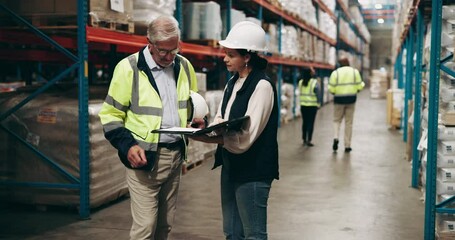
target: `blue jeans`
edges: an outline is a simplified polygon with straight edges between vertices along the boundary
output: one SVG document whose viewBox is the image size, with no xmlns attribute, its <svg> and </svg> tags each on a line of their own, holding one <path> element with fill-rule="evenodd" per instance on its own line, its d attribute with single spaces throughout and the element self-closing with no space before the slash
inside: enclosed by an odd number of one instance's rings
<svg viewBox="0 0 455 240">
<path fill-rule="evenodd" d="M 269 192 L 271 187 L 272 179 L 263 181 L 240 183 L 230 181 L 227 170 L 223 166 L 221 173 L 221 193 L 223 224 L 223 229 L 226 239 L 231 240 L 267 240 L 267 203 L 269 196 Z"/>
</svg>

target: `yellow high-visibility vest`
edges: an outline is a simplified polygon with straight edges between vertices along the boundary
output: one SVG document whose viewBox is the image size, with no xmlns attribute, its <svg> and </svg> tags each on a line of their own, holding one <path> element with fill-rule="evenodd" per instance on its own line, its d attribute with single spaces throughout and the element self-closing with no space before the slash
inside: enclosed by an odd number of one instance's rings
<svg viewBox="0 0 455 240">
<path fill-rule="evenodd" d="M 359 91 L 363 89 L 364 85 L 365 85 L 361 78 L 360 74 L 358 70 L 352 67 L 348 66 L 344 66 L 339 68 L 332 72 L 329 81 L 328 90 L 336 97 L 351 96 L 355 96 Z"/>
<path fill-rule="evenodd" d="M 314 93 L 314 90 L 317 84 L 317 79 L 313 78 L 311 78 L 308 83 L 307 86 L 303 86 L 303 79 L 299 81 L 300 99 L 300 105 L 303 106 L 319 106 L 319 105 L 316 93 Z"/>
<path fill-rule="evenodd" d="M 106 99 L 99 114 L 105 133 L 120 127 L 125 127 L 130 131 L 140 147 L 147 151 L 156 151 L 158 146 L 159 137 L 159 133 L 151 133 L 151 131 L 160 128 L 163 114 L 162 102 L 158 93 L 151 84 L 145 72 L 138 70 L 137 65 L 137 61 L 139 54 L 136 53 L 120 61 L 115 68 L 113 76 Z M 196 79 L 194 69 L 188 65 L 185 58 L 178 56 L 181 60 L 181 66 L 177 81 L 177 89 L 178 113 L 181 127 L 186 127 L 187 123 L 187 112 L 188 102 L 190 95 L 190 90 L 197 92 L 197 82 L 189 79 Z"/>
</svg>

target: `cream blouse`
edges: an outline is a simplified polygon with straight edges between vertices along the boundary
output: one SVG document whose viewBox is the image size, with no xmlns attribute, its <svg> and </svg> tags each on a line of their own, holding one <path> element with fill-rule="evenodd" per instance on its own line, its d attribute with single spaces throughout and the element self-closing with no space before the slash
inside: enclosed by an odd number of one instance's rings
<svg viewBox="0 0 455 240">
<path fill-rule="evenodd" d="M 238 154 L 246 152 L 263 131 L 268 121 L 272 111 L 274 100 L 274 96 L 273 89 L 269 82 L 265 80 L 260 80 L 257 85 L 248 103 L 248 106 L 245 115 L 251 116 L 248 123 L 244 128 L 237 132 L 231 131 L 223 135 L 224 144 L 223 147 L 231 153 Z M 220 123 L 227 120 L 234 100 L 237 92 L 241 89 L 246 79 L 247 78 L 239 78 L 234 85 L 232 94 L 227 104 L 225 112 L 225 118 L 221 118 L 221 109 L 222 103 L 220 103 L 217 113 L 212 124 Z"/>
</svg>

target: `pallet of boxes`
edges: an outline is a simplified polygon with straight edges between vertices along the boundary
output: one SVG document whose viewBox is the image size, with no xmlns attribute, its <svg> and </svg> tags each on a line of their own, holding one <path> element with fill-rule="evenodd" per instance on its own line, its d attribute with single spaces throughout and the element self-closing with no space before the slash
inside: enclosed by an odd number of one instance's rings
<svg viewBox="0 0 455 240">
<path fill-rule="evenodd" d="M 387 90 L 386 94 L 387 102 L 387 123 L 391 129 L 399 129 L 401 128 L 401 124 L 402 112 L 404 108 L 404 93 L 403 89 L 393 88 L 395 89 L 391 89 Z"/>
<path fill-rule="evenodd" d="M 17 14 L 30 22 L 31 24 L 40 29 L 77 29 L 77 17 L 78 13 L 77 0 L 68 0 L 64 1 L 60 0 L 0 0 L 0 3 L 4 5 Z M 134 33 L 133 10 L 133 0 L 114 1 L 106 0 L 88 0 L 88 7 L 89 15 L 88 24 L 94 27 L 123 32 Z M 12 18 L 5 15 L 1 15 L 1 26 L 16 26 L 17 24 Z"/>
<path fill-rule="evenodd" d="M 386 97 L 388 86 L 389 79 L 387 71 L 377 70 L 379 69 L 373 69 L 370 78 L 370 97 L 373 99 L 381 99 L 386 98 Z"/>
</svg>

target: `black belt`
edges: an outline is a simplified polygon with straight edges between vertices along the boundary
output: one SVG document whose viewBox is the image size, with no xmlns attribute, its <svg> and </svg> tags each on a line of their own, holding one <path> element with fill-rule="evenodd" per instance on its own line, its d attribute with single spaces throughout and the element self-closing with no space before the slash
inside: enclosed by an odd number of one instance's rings
<svg viewBox="0 0 455 240">
<path fill-rule="evenodd" d="M 174 142 L 168 143 L 163 143 L 165 142 L 161 143 L 162 142 L 158 143 L 158 147 L 161 148 L 174 149 L 179 148 L 183 146 L 183 139 L 181 139 L 179 140 Z"/>
</svg>

